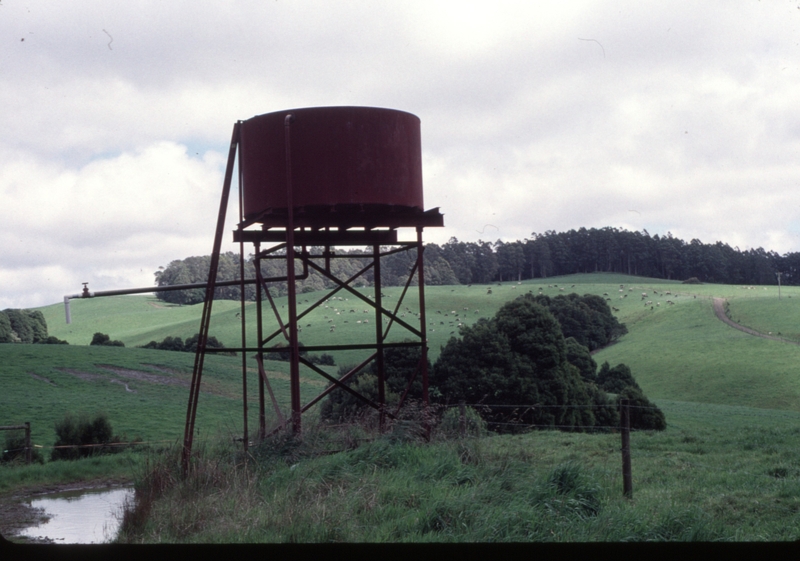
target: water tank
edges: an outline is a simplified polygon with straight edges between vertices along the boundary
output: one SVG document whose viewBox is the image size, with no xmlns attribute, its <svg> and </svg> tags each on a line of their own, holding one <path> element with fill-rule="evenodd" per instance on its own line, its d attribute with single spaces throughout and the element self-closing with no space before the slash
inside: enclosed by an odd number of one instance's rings
<svg viewBox="0 0 800 561">
<path fill-rule="evenodd" d="M 268 113 L 243 121 L 240 130 L 240 163 L 243 181 L 243 202 L 245 219 L 256 219 L 264 214 L 279 215 L 287 211 L 285 119 L 290 113 L 294 118 L 290 126 L 292 189 L 292 205 L 295 212 L 324 214 L 325 210 L 343 212 L 368 209 L 369 213 L 393 212 L 422 212 L 423 206 L 420 125 L 419 118 L 409 113 L 391 109 L 347 106 L 301 108 Z"/>
</svg>

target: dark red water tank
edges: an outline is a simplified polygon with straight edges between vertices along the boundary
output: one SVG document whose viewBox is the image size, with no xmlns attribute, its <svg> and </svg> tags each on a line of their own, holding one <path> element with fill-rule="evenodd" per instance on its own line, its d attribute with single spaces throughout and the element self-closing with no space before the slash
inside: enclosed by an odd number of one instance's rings
<svg viewBox="0 0 800 561">
<path fill-rule="evenodd" d="M 292 207 L 300 211 L 305 209 L 369 207 L 373 213 L 384 208 L 397 212 L 405 210 L 419 212 L 423 210 L 420 122 L 419 118 L 409 113 L 392 109 L 365 107 L 315 107 L 279 111 L 254 117 L 241 123 L 241 153 L 240 162 L 243 178 L 244 215 L 248 220 L 267 213 L 279 212 L 287 208 L 285 119 L 290 113 L 294 118 L 290 126 L 292 185 Z"/>
</svg>

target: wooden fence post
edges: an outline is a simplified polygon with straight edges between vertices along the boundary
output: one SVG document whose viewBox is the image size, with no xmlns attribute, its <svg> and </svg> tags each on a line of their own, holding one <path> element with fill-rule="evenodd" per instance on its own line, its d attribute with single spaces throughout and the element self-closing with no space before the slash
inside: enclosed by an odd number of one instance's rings
<svg viewBox="0 0 800 561">
<path fill-rule="evenodd" d="M 630 449 L 630 412 L 628 399 L 622 399 L 620 402 L 620 416 L 622 448 L 623 488 L 624 496 L 629 499 L 632 499 L 632 479 Z"/>
<path fill-rule="evenodd" d="M 25 422 L 25 451 L 26 462 L 29 466 L 32 461 L 31 431 L 30 422 Z"/>
<path fill-rule="evenodd" d="M 460 436 L 465 438 L 466 434 L 466 416 L 465 401 L 461 400 L 459 403 L 460 420 L 459 423 Z"/>
</svg>

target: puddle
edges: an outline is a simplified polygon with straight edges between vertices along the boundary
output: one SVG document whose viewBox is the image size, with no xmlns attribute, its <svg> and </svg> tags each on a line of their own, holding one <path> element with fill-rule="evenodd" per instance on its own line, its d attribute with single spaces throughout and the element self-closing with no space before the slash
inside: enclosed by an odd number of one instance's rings
<svg viewBox="0 0 800 561">
<path fill-rule="evenodd" d="M 107 542 L 115 537 L 119 528 L 121 512 L 125 499 L 133 496 L 133 489 L 128 487 L 109 489 L 72 491 L 46 495 L 28 501 L 31 507 L 44 509 L 45 513 L 50 519 L 45 523 L 22 530 L 17 534 L 35 540 L 49 541 L 58 544 L 87 544 Z"/>
</svg>

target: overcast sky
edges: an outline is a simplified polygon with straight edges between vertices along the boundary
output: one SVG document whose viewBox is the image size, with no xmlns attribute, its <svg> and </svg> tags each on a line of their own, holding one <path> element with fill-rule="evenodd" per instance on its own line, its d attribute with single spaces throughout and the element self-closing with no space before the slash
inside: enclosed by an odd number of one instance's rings
<svg viewBox="0 0 800 561">
<path fill-rule="evenodd" d="M 233 123 L 256 115 L 296 107 L 339 105 L 377 106 L 405 110 L 421 118 L 425 207 L 441 207 L 446 228 L 426 230 L 426 242 L 524 239 L 535 232 L 609 226 L 747 248 L 761 247 L 783 253 L 800 249 L 800 0 L 691 1 L 421 2 L 180 1 L 0 0 L 0 308 L 46 306 L 80 290 L 85 280 L 93 291 L 152 285 L 154 271 L 175 259 L 210 253 Z M 226 233 L 224 249 L 237 250 Z M 234 230 L 234 214 L 225 229 Z"/>
</svg>

